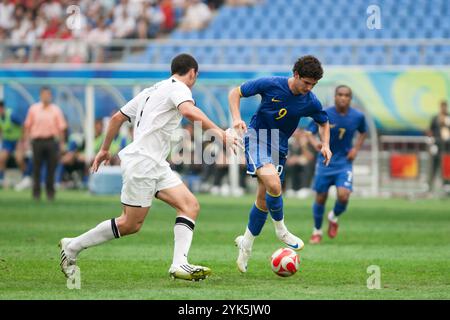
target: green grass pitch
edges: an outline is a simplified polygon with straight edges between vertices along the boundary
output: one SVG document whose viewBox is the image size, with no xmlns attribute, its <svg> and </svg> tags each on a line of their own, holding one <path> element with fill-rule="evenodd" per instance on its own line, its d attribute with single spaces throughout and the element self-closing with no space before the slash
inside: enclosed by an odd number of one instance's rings
<svg viewBox="0 0 450 320">
<path fill-rule="evenodd" d="M 320 246 L 307 245 L 300 254 L 301 270 L 291 278 L 281 278 L 272 273 L 269 263 L 270 254 L 283 245 L 276 238 L 270 219 L 255 244 L 247 275 L 238 273 L 235 263 L 237 252 L 233 239 L 244 230 L 253 198 L 249 196 L 240 199 L 200 195 L 199 200 L 202 207 L 190 253 L 190 262 L 210 266 L 214 273 L 207 280 L 196 283 L 170 279 L 167 272 L 172 259 L 174 210 L 160 201 L 156 201 L 140 233 L 83 251 L 78 259 L 81 272 L 81 290 L 69 290 L 59 267 L 57 242 L 64 236 L 75 236 L 120 213 L 121 208 L 118 196 L 95 197 L 83 192 L 59 192 L 55 203 L 34 203 L 29 194 L 0 190 L 0 299 L 450 299 L 450 200 L 420 200 L 413 202 L 406 200 L 352 199 L 348 210 L 342 218 L 339 237 L 331 241 L 326 237 Z M 307 242 L 312 229 L 311 200 L 285 199 L 285 212 L 287 227 Z M 369 265 L 378 265 L 381 271 L 381 290 L 369 290 L 366 285 Z M 330 198 L 328 209 L 333 204 Z"/>
</svg>

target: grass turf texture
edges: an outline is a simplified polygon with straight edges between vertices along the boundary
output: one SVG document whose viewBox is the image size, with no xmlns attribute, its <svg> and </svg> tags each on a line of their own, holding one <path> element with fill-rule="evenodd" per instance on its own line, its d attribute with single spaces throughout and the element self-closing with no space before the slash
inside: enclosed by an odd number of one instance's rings
<svg viewBox="0 0 450 320">
<path fill-rule="evenodd" d="M 272 273 L 269 263 L 269 256 L 283 245 L 276 239 L 270 219 L 255 243 L 247 274 L 243 275 L 238 272 L 235 263 L 237 252 L 233 242 L 234 238 L 244 231 L 253 197 L 248 196 L 240 199 L 199 195 L 202 208 L 190 253 L 190 262 L 210 266 L 214 274 L 205 281 L 196 283 L 170 279 L 167 272 L 172 259 L 174 210 L 160 201 L 155 201 L 141 232 L 82 252 L 78 264 L 81 270 L 81 290 L 68 290 L 64 277 L 59 268 L 59 251 L 57 244 L 60 238 L 75 236 L 120 213 L 121 208 L 118 196 L 96 197 L 80 192 L 59 192 L 55 203 L 34 203 L 29 194 L 0 190 L 0 299 L 450 299 L 450 200 L 382 200 L 352 199 L 348 210 L 341 220 L 340 235 L 332 241 L 326 237 L 320 246 L 307 245 L 300 253 L 300 272 L 289 278 L 281 278 Z M 311 200 L 285 199 L 285 214 L 288 228 L 307 242 L 312 229 Z M 369 265 L 378 265 L 381 269 L 381 290 L 368 290 L 365 284 L 369 275 L 366 270 Z M 331 198 L 327 208 L 331 208 L 333 202 Z"/>
</svg>

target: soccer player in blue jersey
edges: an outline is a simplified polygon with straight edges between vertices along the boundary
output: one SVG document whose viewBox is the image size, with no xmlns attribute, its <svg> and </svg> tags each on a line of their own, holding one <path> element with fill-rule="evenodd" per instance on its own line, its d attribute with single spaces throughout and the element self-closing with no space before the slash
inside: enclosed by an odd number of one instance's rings
<svg viewBox="0 0 450 320">
<path fill-rule="evenodd" d="M 313 189 L 316 191 L 316 197 L 313 206 L 314 228 L 310 241 L 311 244 L 317 244 L 321 242 L 322 238 L 322 223 L 329 187 L 334 184 L 337 189 L 337 198 L 333 210 L 329 212 L 328 217 L 329 224 L 328 233 L 330 238 L 336 237 L 338 229 L 338 218 L 346 209 L 352 189 L 352 163 L 364 142 L 367 135 L 367 127 L 364 114 L 350 106 L 352 98 L 352 91 L 350 87 L 343 85 L 339 85 L 335 90 L 335 106 L 325 109 L 330 123 L 330 144 L 333 155 L 329 166 L 322 165 L 323 156 L 319 155 L 316 166 L 316 170 Z M 310 140 L 317 150 L 321 149 L 321 145 L 313 135 L 310 135 Z M 318 131 L 315 123 L 311 123 L 307 130 L 314 134 Z M 356 143 L 352 146 L 353 139 L 356 132 L 359 132 Z"/>
<path fill-rule="evenodd" d="M 300 250 L 305 246 L 301 239 L 289 232 L 284 223 L 282 191 L 281 187 L 284 176 L 284 167 L 288 150 L 288 140 L 297 127 L 301 117 L 312 117 L 319 125 L 319 130 L 322 141 L 321 151 L 324 165 L 328 165 L 331 155 L 329 144 L 329 130 L 328 118 L 317 98 L 311 91 L 324 74 L 320 61 L 312 56 L 304 56 L 295 63 L 292 77 L 265 77 L 249 81 L 231 90 L 229 94 L 229 102 L 233 123 L 233 128 L 239 133 L 244 135 L 247 172 L 258 179 L 256 200 L 250 211 L 248 224 L 245 233 L 235 239 L 239 252 L 237 263 L 239 271 L 246 272 L 254 240 L 260 234 L 269 212 L 273 220 L 277 237 L 289 247 L 296 250 Z M 262 96 L 260 106 L 252 118 L 248 130 L 245 122 L 241 119 L 240 108 L 240 98 L 258 95 Z"/>
</svg>

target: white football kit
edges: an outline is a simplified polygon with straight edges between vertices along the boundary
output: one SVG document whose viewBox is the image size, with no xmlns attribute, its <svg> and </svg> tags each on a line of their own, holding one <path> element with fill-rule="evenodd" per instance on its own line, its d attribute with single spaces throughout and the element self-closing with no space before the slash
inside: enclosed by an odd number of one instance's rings
<svg viewBox="0 0 450 320">
<path fill-rule="evenodd" d="M 171 169 L 167 160 L 170 150 L 170 142 L 173 132 L 180 124 L 182 117 L 178 109 L 179 105 L 186 101 L 194 101 L 189 86 L 172 77 L 143 90 L 139 94 L 120 109 L 121 113 L 128 117 L 130 121 L 134 120 L 134 128 L 133 141 L 119 152 L 123 182 L 121 194 L 121 202 L 126 205 L 140 207 L 149 207 L 156 192 L 179 185 L 183 182 Z"/>
</svg>

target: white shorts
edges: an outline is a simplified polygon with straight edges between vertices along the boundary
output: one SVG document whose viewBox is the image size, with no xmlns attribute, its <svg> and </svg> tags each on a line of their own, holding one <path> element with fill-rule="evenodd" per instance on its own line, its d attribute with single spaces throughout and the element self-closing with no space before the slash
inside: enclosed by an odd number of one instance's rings
<svg viewBox="0 0 450 320">
<path fill-rule="evenodd" d="M 171 170 L 168 162 L 158 164 L 146 157 L 138 155 L 128 155 L 121 158 L 121 166 L 123 183 L 121 193 L 121 202 L 125 205 L 139 207 L 150 207 L 152 203 L 152 200 L 156 192 L 182 184 L 181 180 L 177 174 Z"/>
</svg>

